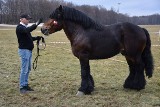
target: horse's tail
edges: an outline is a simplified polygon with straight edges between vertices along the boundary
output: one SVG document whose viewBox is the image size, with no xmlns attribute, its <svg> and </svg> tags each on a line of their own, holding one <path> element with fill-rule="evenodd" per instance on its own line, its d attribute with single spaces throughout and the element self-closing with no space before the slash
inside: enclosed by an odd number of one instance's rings
<svg viewBox="0 0 160 107">
<path fill-rule="evenodd" d="M 151 43 L 150 36 L 148 32 L 145 28 L 141 28 L 143 29 L 145 33 L 147 38 L 146 45 L 146 46 L 142 54 L 142 59 L 145 65 L 146 76 L 148 76 L 148 78 L 152 77 L 153 72 L 154 68 L 153 57 L 152 58 L 151 47 Z"/>
</svg>

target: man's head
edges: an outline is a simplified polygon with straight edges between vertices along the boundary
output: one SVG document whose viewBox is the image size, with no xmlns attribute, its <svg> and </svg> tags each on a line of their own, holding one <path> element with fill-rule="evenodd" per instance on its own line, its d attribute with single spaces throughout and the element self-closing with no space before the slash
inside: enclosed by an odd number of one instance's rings
<svg viewBox="0 0 160 107">
<path fill-rule="evenodd" d="M 29 22 L 32 18 L 27 14 L 22 14 L 20 17 L 20 22 L 25 23 L 23 24 L 28 25 Z"/>
</svg>

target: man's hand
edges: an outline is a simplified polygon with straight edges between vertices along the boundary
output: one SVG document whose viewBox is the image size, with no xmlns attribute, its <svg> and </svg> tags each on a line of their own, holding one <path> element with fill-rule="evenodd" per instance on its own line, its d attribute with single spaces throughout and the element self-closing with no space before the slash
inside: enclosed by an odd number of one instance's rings
<svg viewBox="0 0 160 107">
<path fill-rule="evenodd" d="M 42 21 L 42 18 L 40 18 L 36 23 L 37 27 Z"/>
</svg>

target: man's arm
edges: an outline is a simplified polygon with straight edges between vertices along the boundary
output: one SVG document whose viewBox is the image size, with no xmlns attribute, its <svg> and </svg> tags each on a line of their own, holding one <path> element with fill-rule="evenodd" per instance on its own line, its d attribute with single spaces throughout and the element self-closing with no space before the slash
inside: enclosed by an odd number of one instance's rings
<svg viewBox="0 0 160 107">
<path fill-rule="evenodd" d="M 31 32 L 36 29 L 38 25 L 42 22 L 42 18 L 40 18 L 36 23 L 29 27 L 26 28 L 30 31 L 28 32 Z"/>
<path fill-rule="evenodd" d="M 31 26 L 27 27 L 28 32 L 31 32 L 37 28 L 37 26 L 38 25 L 34 24 Z"/>
</svg>

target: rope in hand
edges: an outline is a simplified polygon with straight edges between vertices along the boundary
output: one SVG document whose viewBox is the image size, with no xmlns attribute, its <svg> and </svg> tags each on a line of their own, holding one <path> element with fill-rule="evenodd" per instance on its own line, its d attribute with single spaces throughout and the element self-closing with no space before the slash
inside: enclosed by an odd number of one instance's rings
<svg viewBox="0 0 160 107">
<path fill-rule="evenodd" d="M 43 37 L 42 36 L 40 40 L 37 40 L 37 44 L 36 42 L 37 46 L 37 55 L 33 63 L 33 69 L 36 70 L 37 66 L 38 59 L 39 55 L 40 57 L 39 50 L 44 50 L 45 49 L 46 45 L 45 41 Z M 44 48 L 42 49 L 39 48 L 39 45 L 41 39 L 42 41 L 42 45 Z"/>
</svg>

